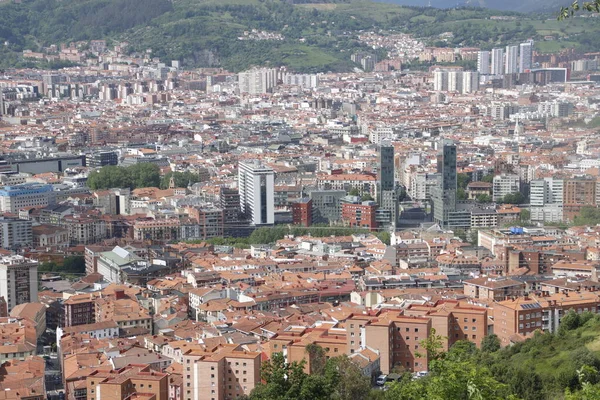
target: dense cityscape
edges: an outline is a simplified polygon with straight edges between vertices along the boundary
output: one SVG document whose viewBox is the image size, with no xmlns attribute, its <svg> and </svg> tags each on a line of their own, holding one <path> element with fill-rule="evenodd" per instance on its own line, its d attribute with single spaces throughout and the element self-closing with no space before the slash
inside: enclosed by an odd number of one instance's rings
<svg viewBox="0 0 600 400">
<path fill-rule="evenodd" d="M 285 66 L 257 65 L 235 73 L 219 67 L 191 68 L 183 62 L 131 51 L 128 43 L 100 39 L 53 44 L 36 51 L 23 49 L 21 58 L 36 62 L 70 64 L 62 69 L 10 68 L 0 71 L 0 388 L 2 399 L 50 400 L 409 399 L 600 399 L 600 279 L 600 53 L 567 48 L 553 53 L 539 51 L 533 38 L 490 49 L 433 44 L 408 33 L 374 30 L 356 36 L 365 50 L 347 54 L 351 72 L 299 73 Z M 240 41 L 282 42 L 286 34 L 253 28 L 236 38 Z"/>
</svg>

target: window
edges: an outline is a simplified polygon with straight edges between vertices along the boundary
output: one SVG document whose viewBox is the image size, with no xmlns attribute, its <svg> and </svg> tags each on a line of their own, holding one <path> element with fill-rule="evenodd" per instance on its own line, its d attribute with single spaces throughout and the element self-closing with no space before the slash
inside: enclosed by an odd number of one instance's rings
<svg viewBox="0 0 600 400">
<path fill-rule="evenodd" d="M 415 334 L 417 332 L 419 332 L 419 328 L 415 328 L 414 332 L 415 330 Z"/>
</svg>

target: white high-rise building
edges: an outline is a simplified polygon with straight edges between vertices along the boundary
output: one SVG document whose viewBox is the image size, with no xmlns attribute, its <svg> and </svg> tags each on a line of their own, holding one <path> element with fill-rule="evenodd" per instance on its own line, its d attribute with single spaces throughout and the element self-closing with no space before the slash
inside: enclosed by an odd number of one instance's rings
<svg viewBox="0 0 600 400">
<path fill-rule="evenodd" d="M 463 94 L 474 92 L 478 90 L 479 86 L 479 72 L 475 71 L 469 71 L 441 70 L 439 69 L 434 71 L 434 91 L 444 91 L 457 92 Z"/>
<path fill-rule="evenodd" d="M 463 72 L 461 71 L 449 71 L 447 72 L 448 78 L 448 91 L 453 92 L 457 92 L 462 93 L 463 87 L 462 88 L 463 82 L 462 76 Z"/>
<path fill-rule="evenodd" d="M 546 221 L 547 222 L 558 222 L 563 220 L 563 204 L 564 182 L 562 179 L 555 179 L 551 177 L 540 179 L 530 181 L 530 204 L 531 220 L 538 222 Z"/>
<path fill-rule="evenodd" d="M 462 73 L 463 75 L 462 92 L 463 94 L 475 92 L 479 90 L 479 72 L 475 71 L 466 71 Z"/>
<path fill-rule="evenodd" d="M 518 52 L 519 48 L 516 46 L 507 46 L 505 56 L 505 74 L 510 74 L 518 72 L 517 64 L 518 56 Z"/>
<path fill-rule="evenodd" d="M 437 91 L 448 91 L 448 73 L 447 71 L 439 70 L 439 69 L 434 71 L 433 76 L 434 74 L 434 90 Z"/>
<path fill-rule="evenodd" d="M 38 265 L 37 261 L 26 258 L 20 255 L 5 256 L 0 258 L 0 294 L 6 301 L 9 313 L 16 305 L 32 302 L 37 302 L 38 298 Z"/>
<path fill-rule="evenodd" d="M 253 69 L 241 72 L 238 75 L 238 84 L 241 93 L 262 94 L 271 92 L 273 87 L 277 86 L 277 69 L 261 68 L 253 68 Z"/>
<path fill-rule="evenodd" d="M 28 220 L 23 220 L 15 218 L 0 217 L 0 247 L 7 249 L 16 249 L 20 247 L 25 247 L 33 244 L 32 222 Z"/>
<path fill-rule="evenodd" d="M 274 225 L 274 173 L 273 169 L 262 165 L 258 162 L 240 162 L 238 168 L 238 179 L 241 211 L 247 215 L 250 220 L 250 223 L 256 226 L 263 225 Z"/>
<path fill-rule="evenodd" d="M 491 56 L 491 66 L 490 73 L 493 75 L 502 75 L 504 71 L 504 52 L 502 48 L 492 49 Z"/>
<path fill-rule="evenodd" d="M 490 73 L 490 51 L 479 51 L 478 53 L 477 64 L 477 68 L 478 72 L 482 75 L 489 75 Z"/>
<path fill-rule="evenodd" d="M 519 175 L 515 174 L 503 174 L 497 175 L 493 178 L 493 201 L 498 202 L 502 200 L 506 195 L 516 193 L 520 191 L 520 179 Z"/>
<path fill-rule="evenodd" d="M 533 60 L 533 45 L 534 43 L 532 39 L 528 41 L 520 44 L 519 65 L 519 72 L 522 73 L 532 68 Z"/>
</svg>

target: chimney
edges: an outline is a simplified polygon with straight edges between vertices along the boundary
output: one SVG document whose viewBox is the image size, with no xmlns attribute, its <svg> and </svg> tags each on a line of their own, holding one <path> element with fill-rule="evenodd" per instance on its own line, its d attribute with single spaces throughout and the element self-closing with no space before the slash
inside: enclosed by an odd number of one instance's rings
<svg viewBox="0 0 600 400">
<path fill-rule="evenodd" d="M 123 289 L 119 289 L 115 290 L 115 296 L 117 300 L 124 299 L 125 297 L 125 293 Z"/>
</svg>

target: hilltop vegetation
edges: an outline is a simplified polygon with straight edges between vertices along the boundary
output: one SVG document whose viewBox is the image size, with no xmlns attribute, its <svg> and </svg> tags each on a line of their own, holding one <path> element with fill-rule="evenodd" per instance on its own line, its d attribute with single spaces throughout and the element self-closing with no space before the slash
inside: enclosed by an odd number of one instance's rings
<svg viewBox="0 0 600 400">
<path fill-rule="evenodd" d="M 167 61 L 176 59 L 188 66 L 221 66 L 233 71 L 243 70 L 253 65 L 288 66 L 299 72 L 346 71 L 354 67 L 350 60 L 350 53 L 361 50 L 372 50 L 357 40 L 358 31 L 390 30 L 411 33 L 436 46 L 478 46 L 488 48 L 531 38 L 540 39 L 545 35 L 568 36 L 568 43 L 590 50 L 600 50 L 600 41 L 595 40 L 597 24 L 589 19 L 574 19 L 557 24 L 546 17 L 529 17 L 512 12 L 501 12 L 478 8 L 442 9 L 420 7 L 405 7 L 362 0 L 316 3 L 306 0 L 298 0 L 298 4 L 277 0 L 177 0 L 172 2 L 168 0 L 25 0 L 21 3 L 8 2 L 0 6 L 0 44 L 0 67 L 36 65 L 19 57 L 23 49 L 38 51 L 41 47 L 64 42 L 97 39 L 128 41 L 130 52 L 144 52 L 150 49 L 153 55 Z M 283 34 L 284 40 L 238 40 L 244 33 L 253 29 Z M 490 20 L 493 15 L 512 16 L 513 20 Z M 452 36 L 441 39 L 440 34 L 452 32 Z M 553 49 L 560 50 L 560 42 L 546 42 L 556 44 Z"/>
<path fill-rule="evenodd" d="M 356 372 L 339 377 L 339 369 L 331 368 L 330 362 L 337 364 L 344 361 L 338 357 L 330 358 L 316 375 L 307 375 L 301 372 L 302 364 L 285 364 L 282 357 L 277 355 L 263 367 L 263 383 L 252 392 L 249 399 L 289 399 L 294 398 L 317 399 L 426 400 L 456 400 L 460 399 L 505 400 L 539 400 L 550 399 L 581 400 L 600 400 L 600 316 L 589 313 L 577 314 L 571 312 L 562 319 L 558 334 L 537 333 L 530 339 L 503 349 L 495 335 L 487 336 L 479 350 L 471 342 L 459 341 L 447 352 L 441 351 L 442 338 L 433 332 L 431 338 L 421 344 L 429 356 L 429 375 L 415 380 L 410 373 L 405 373 L 399 382 L 390 384 L 386 391 L 374 390 L 368 392 L 363 379 Z M 283 375 L 294 376 L 293 382 L 282 380 Z M 319 349 L 310 349 L 318 355 Z M 349 371 L 353 367 L 346 364 Z"/>
</svg>

